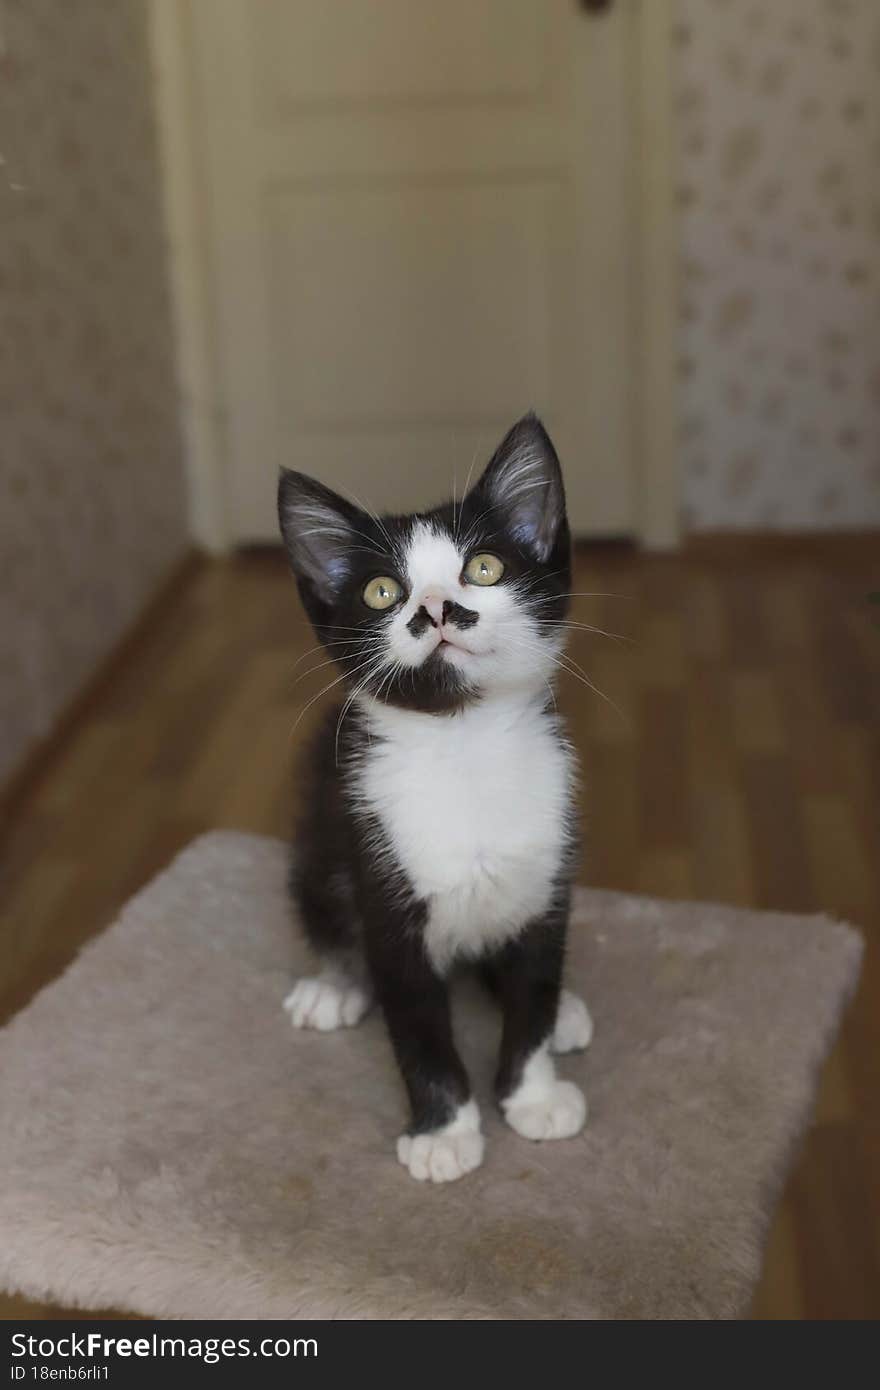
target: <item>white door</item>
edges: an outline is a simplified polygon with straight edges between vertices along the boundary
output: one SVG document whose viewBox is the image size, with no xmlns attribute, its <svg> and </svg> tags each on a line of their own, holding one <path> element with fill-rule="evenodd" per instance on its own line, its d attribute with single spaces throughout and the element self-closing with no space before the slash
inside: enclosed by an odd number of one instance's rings
<svg viewBox="0 0 880 1390">
<path fill-rule="evenodd" d="M 191 0 L 191 40 L 196 82 L 197 133 L 205 158 L 211 295 L 226 429 L 225 510 L 231 539 L 245 542 L 277 537 L 274 496 L 279 463 L 307 471 L 381 509 L 408 510 L 447 498 L 484 462 L 506 427 L 529 407 L 543 414 L 563 458 L 574 531 L 583 534 L 621 534 L 634 530 L 632 403 L 632 45 L 635 0 L 620 0 L 599 18 L 576 0 Z"/>
</svg>

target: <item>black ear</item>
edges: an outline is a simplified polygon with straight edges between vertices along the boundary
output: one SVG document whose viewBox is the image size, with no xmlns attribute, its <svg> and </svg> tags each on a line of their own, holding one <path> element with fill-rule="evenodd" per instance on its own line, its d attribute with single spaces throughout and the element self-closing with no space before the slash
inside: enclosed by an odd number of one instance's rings
<svg viewBox="0 0 880 1390">
<path fill-rule="evenodd" d="M 333 603 L 351 571 L 352 548 L 356 548 L 357 533 L 363 530 L 363 519 L 358 509 L 318 481 L 298 472 L 281 469 L 278 490 L 278 509 L 280 526 L 292 569 L 300 582 L 323 603 Z"/>
<path fill-rule="evenodd" d="M 503 513 L 507 526 L 517 541 L 544 563 L 551 555 L 566 517 L 565 495 L 559 461 L 549 436 L 537 416 L 530 412 L 511 428 L 498 447 L 477 486 L 487 496 L 490 503 Z"/>
</svg>

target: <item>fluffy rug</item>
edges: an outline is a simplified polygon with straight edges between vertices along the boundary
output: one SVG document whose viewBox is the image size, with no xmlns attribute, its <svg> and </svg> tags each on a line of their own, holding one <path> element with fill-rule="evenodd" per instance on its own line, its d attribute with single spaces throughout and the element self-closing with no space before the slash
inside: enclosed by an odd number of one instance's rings
<svg viewBox="0 0 880 1390">
<path fill-rule="evenodd" d="M 580 890 L 572 930 L 568 981 L 587 997 L 597 1027 L 589 1053 L 561 1060 L 561 1072 L 584 1083 L 592 1108 L 587 1130 L 578 1139 L 537 1146 L 518 1137 L 495 1116 L 488 1098 L 499 1024 L 488 1002 L 462 985 L 456 1003 L 458 1033 L 485 1111 L 488 1156 L 481 1170 L 454 1185 L 419 1185 L 396 1163 L 393 1144 L 404 1119 L 403 1096 L 379 1018 L 335 1034 L 295 1032 L 281 1002 L 306 960 L 287 915 L 284 847 L 264 838 L 225 832 L 201 837 L 131 902 L 122 917 L 0 1034 L 0 1282 L 33 1298 L 188 1318 L 662 1318 L 738 1316 L 747 1311 L 775 1198 L 809 1115 L 817 1077 L 858 974 L 861 940 L 849 927 L 826 919 L 751 913 Z"/>
</svg>

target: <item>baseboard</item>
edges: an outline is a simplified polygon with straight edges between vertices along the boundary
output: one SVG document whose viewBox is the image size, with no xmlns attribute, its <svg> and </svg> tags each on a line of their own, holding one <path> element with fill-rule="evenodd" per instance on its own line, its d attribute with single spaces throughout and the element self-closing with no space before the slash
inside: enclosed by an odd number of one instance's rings
<svg viewBox="0 0 880 1390">
<path fill-rule="evenodd" d="M 35 785 L 74 726 L 87 717 L 103 691 L 131 653 L 163 618 L 181 591 L 208 561 L 200 550 L 191 547 L 177 562 L 157 590 L 99 663 L 85 684 L 62 708 L 48 733 L 29 747 L 21 761 L 0 787 L 0 842 L 5 838 L 18 807 Z"/>
</svg>

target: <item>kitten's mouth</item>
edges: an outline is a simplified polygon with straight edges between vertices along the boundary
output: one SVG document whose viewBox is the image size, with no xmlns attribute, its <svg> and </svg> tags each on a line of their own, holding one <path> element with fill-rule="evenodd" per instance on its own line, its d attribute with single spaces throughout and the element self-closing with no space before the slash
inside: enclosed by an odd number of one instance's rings
<svg viewBox="0 0 880 1390">
<path fill-rule="evenodd" d="M 476 656 L 480 654 L 467 647 L 456 638 L 445 634 L 440 635 L 434 649 L 442 654 L 444 654 L 449 651 L 459 652 L 471 656 Z"/>
</svg>

